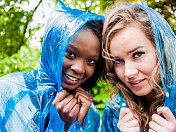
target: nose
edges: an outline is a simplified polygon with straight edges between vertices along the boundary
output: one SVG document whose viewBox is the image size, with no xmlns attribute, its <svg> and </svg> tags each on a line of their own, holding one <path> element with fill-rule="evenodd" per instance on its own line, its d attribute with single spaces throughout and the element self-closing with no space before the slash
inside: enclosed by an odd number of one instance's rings
<svg viewBox="0 0 176 132">
<path fill-rule="evenodd" d="M 128 78 L 133 78 L 137 76 L 138 72 L 137 64 L 133 62 L 126 62 L 125 65 L 125 76 Z"/>
<path fill-rule="evenodd" d="M 85 65 L 83 60 L 77 60 L 79 61 L 75 61 L 73 65 L 72 63 L 71 69 L 77 74 L 84 74 L 85 72 Z"/>
</svg>

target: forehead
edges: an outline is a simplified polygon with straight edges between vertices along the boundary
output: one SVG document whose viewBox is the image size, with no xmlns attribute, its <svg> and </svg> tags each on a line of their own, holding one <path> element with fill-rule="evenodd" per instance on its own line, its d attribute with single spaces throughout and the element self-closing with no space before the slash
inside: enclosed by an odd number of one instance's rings
<svg viewBox="0 0 176 132">
<path fill-rule="evenodd" d="M 126 28 L 120 29 L 117 33 L 116 32 L 112 38 L 111 42 L 110 43 L 110 53 L 113 54 L 117 53 L 128 52 L 130 50 L 139 46 L 146 47 L 150 48 L 154 46 L 153 45 L 152 43 L 145 34 L 142 29 L 138 26 L 130 25 L 132 26 L 127 26 Z"/>
<path fill-rule="evenodd" d="M 100 42 L 98 38 L 90 29 L 85 29 L 87 30 L 80 30 L 77 34 L 72 37 L 69 43 L 68 47 L 74 48 L 76 51 L 82 53 L 80 54 L 85 54 L 94 56 L 95 55 L 99 55 L 100 49 Z"/>
</svg>

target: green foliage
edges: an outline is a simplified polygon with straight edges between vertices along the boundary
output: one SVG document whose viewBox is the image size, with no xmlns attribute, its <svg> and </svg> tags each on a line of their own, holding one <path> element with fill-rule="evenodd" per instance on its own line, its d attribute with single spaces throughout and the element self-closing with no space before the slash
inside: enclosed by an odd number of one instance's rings
<svg viewBox="0 0 176 132">
<path fill-rule="evenodd" d="M 40 50 L 36 48 L 32 48 L 24 46 L 23 45 L 19 51 L 18 49 L 18 52 L 9 57 L 3 58 L 5 59 L 0 60 L 0 67 L 1 65 L 0 72 L 0 76 L 1 76 L 11 73 L 23 71 L 32 70 L 37 69 L 39 66 Z"/>
<path fill-rule="evenodd" d="M 21 5 L 25 3 L 28 4 L 29 2 L 29 0 L 28 1 L 24 0 L 16 0 L 12 1 L 8 0 L 1 0 L 0 5 L 0 59 L 10 56 L 16 53 L 22 47 L 20 46 L 26 45 L 26 44 L 28 40 L 28 36 L 29 38 L 31 34 L 32 33 L 26 32 L 30 30 L 29 26 L 28 26 L 31 21 L 32 21 L 32 17 L 34 13 L 42 1 L 43 0 L 40 0 L 38 4 L 33 10 L 29 11 L 27 11 L 21 8 Z"/>
<path fill-rule="evenodd" d="M 94 97 L 94 103 L 99 112 L 101 117 L 102 117 L 103 110 L 105 105 L 108 101 L 110 99 L 110 95 L 112 87 L 112 86 L 108 84 L 104 81 L 103 80 L 99 80 L 95 86 L 90 90 L 89 89 L 89 93 Z"/>
<path fill-rule="evenodd" d="M 163 15 L 163 16 L 169 24 L 175 33 L 176 35 L 176 1 L 174 0 L 160 0 L 157 2 L 153 0 L 148 0 L 148 3 L 149 7 L 153 8 L 154 9 L 158 12 Z"/>
<path fill-rule="evenodd" d="M 73 8 L 75 8 L 87 11 L 94 13 L 101 14 L 99 15 L 103 15 L 105 14 L 105 10 L 113 5 L 116 1 L 117 0 L 107 0 L 109 1 L 105 0 L 78 0 L 80 1 L 76 0 L 72 0 L 72 1 L 68 3 L 67 0 L 63 0 L 66 4 Z"/>
</svg>

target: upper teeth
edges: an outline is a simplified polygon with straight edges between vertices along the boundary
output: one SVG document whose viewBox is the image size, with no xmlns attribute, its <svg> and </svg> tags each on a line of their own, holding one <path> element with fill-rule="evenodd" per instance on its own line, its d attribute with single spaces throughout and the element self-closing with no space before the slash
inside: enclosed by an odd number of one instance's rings
<svg viewBox="0 0 176 132">
<path fill-rule="evenodd" d="M 69 76 L 67 73 L 66 75 L 70 80 L 77 81 L 79 79 Z"/>
<path fill-rule="evenodd" d="M 141 81 L 138 81 L 134 82 L 131 83 L 136 84 L 140 82 Z"/>
</svg>

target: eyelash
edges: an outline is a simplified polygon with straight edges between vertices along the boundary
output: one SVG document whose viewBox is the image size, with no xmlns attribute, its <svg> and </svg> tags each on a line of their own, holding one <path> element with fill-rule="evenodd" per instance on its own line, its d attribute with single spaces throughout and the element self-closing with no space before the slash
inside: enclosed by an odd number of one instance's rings
<svg viewBox="0 0 176 132">
<path fill-rule="evenodd" d="M 75 56 L 74 52 L 73 52 L 70 50 L 66 50 L 65 55 L 69 58 L 75 58 Z"/>
<path fill-rule="evenodd" d="M 66 50 L 66 54 L 65 52 L 66 57 L 71 58 L 69 59 L 74 59 L 76 56 L 74 52 L 70 50 Z M 97 61 L 93 59 L 89 59 L 88 61 L 87 59 L 87 64 L 90 65 L 95 65 Z M 92 61 L 93 61 L 93 62 L 92 63 Z"/>
<path fill-rule="evenodd" d="M 96 64 L 96 60 L 90 59 L 88 61 L 88 65 L 92 65 Z M 91 62 L 92 60 L 93 62 L 94 63 Z"/>
<path fill-rule="evenodd" d="M 135 58 L 138 58 L 142 56 L 144 53 L 145 52 L 136 52 L 132 55 L 134 59 Z M 137 57 L 136 56 L 137 54 Z"/>
<path fill-rule="evenodd" d="M 114 65 L 118 65 L 122 63 L 123 62 L 125 62 L 121 59 L 115 59 L 114 61 Z"/>
<path fill-rule="evenodd" d="M 144 53 L 145 52 L 136 52 L 132 55 L 133 59 L 135 59 L 141 57 Z M 122 59 L 115 59 L 114 61 L 114 65 L 119 65 L 125 61 Z M 136 57 L 136 55 L 137 55 L 137 56 Z"/>
</svg>

